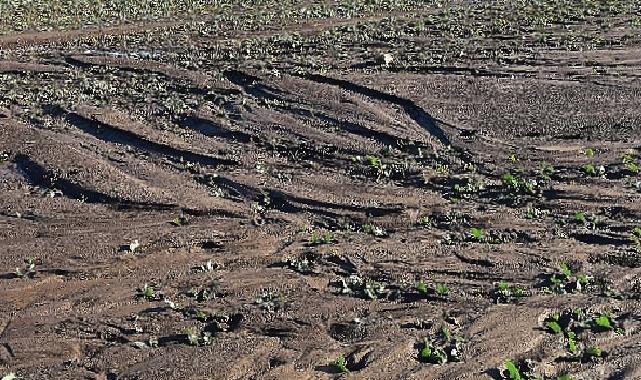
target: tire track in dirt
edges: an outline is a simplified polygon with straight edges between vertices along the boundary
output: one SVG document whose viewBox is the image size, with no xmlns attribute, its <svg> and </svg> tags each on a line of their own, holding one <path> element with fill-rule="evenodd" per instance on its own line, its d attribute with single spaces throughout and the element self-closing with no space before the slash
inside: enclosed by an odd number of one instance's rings
<svg viewBox="0 0 641 380">
<path fill-rule="evenodd" d="M 86 133 L 91 135 L 100 140 L 112 143 L 135 147 L 140 150 L 166 157 L 176 162 L 186 161 L 207 166 L 233 166 L 238 163 L 233 160 L 217 158 L 177 148 L 172 147 L 168 145 L 151 141 L 142 136 L 99 121 L 95 120 L 74 112 L 66 112 L 65 119 L 71 124 Z"/>
<path fill-rule="evenodd" d="M 427 132 L 445 146 L 450 146 L 451 142 L 446 133 L 436 124 L 434 119 L 430 115 L 414 102 L 408 99 L 373 89 L 367 87 L 347 80 L 333 78 L 318 74 L 309 74 L 303 75 L 293 74 L 302 78 L 323 84 L 337 86 L 349 91 L 357 93 L 371 98 L 388 102 L 402 107 L 408 115 L 412 119 Z"/>
</svg>

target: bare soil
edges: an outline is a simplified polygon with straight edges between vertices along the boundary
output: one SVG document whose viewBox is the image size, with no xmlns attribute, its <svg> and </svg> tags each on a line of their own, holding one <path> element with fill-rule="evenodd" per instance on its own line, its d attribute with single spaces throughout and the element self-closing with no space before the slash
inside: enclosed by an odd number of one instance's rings
<svg viewBox="0 0 641 380">
<path fill-rule="evenodd" d="M 641 223 L 641 177 L 626 163 L 639 161 L 641 122 L 641 45 L 637 36 L 585 50 L 590 37 L 618 38 L 625 26 L 601 32 L 593 19 L 545 29 L 562 37 L 570 28 L 587 36 L 571 48 L 532 44 L 519 34 L 487 36 L 475 43 L 499 54 L 447 56 L 442 62 L 414 60 L 406 46 L 427 46 L 428 54 L 455 51 L 436 26 L 431 32 L 407 37 L 384 33 L 436 15 L 432 25 L 445 26 L 436 9 L 412 10 L 377 11 L 351 19 L 289 20 L 289 24 L 233 28 L 208 18 L 113 26 L 107 29 L 6 35 L 0 38 L 0 346 L 0 374 L 14 372 L 22 379 L 501 379 L 504 361 L 532 360 L 539 375 L 551 379 L 567 373 L 574 379 L 641 379 L 641 249 L 635 247 L 633 229 Z M 578 307 L 591 317 L 607 313 L 622 331 L 582 331 L 578 353 L 569 352 L 567 338 L 545 327 L 548 316 Z M 437 341 L 444 328 L 460 339 L 459 361 L 433 365 L 420 357 L 425 337 Z M 590 279 L 578 291 L 570 278 L 567 293 L 544 290 L 563 263 Z M 524 289 L 524 297 L 495 298 L 500 282 Z M 511 188 L 503 176 L 507 172 L 532 187 Z M 332 364 L 340 356 L 346 357 L 349 374 L 341 374 Z M 590 359 L 581 353 L 596 344 L 605 355 Z M 483 25 L 488 19 L 471 15 L 464 25 Z M 388 66 L 376 58 L 387 51 L 395 58 Z M 435 293 L 437 283 L 447 286 L 447 294 Z M 621 16 L 601 15 L 610 20 L 625 20 Z M 474 237 L 473 228 L 482 230 L 483 238 Z M 514 52 L 503 48 L 517 40 Z M 144 297 L 144 284 L 154 289 Z M 359 30 L 372 30 L 366 39 Z"/>
</svg>

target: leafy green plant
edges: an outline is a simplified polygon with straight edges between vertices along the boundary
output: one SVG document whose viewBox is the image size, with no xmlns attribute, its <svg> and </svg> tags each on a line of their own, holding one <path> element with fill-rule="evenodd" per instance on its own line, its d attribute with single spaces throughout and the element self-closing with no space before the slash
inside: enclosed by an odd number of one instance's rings
<svg viewBox="0 0 641 380">
<path fill-rule="evenodd" d="M 507 372 L 507 379 L 512 380 L 521 380 L 522 378 L 520 371 L 516 365 L 512 360 L 508 359 L 504 364 L 505 369 Z"/>
<path fill-rule="evenodd" d="M 443 327 L 440 332 L 440 333 L 431 338 L 424 338 L 419 350 L 419 360 L 423 362 L 435 364 L 440 364 L 448 362 L 459 362 L 461 359 L 461 353 L 465 339 L 462 337 L 455 337 L 447 327 Z"/>
<path fill-rule="evenodd" d="M 625 168 L 629 171 L 635 174 L 639 174 L 639 165 L 632 155 L 628 154 L 623 154 L 622 157 L 622 161 Z"/>
<path fill-rule="evenodd" d="M 482 242 L 484 239 L 484 234 L 483 230 L 479 228 L 474 227 L 470 229 L 470 234 L 474 240 L 478 242 Z"/>
<path fill-rule="evenodd" d="M 340 355 L 332 364 L 333 367 L 338 371 L 342 373 L 348 373 L 350 372 L 348 368 L 347 367 L 347 362 L 346 358 L 342 355 Z"/>
<path fill-rule="evenodd" d="M 577 223 L 582 224 L 586 224 L 586 217 L 584 213 L 582 212 L 576 212 L 574 216 L 574 221 Z"/>
<path fill-rule="evenodd" d="M 149 301 L 157 301 L 161 300 L 165 297 L 162 293 L 156 292 L 156 291 L 153 286 L 150 285 L 146 283 L 142 287 L 138 289 L 137 294 L 138 298 L 143 298 Z"/>
<path fill-rule="evenodd" d="M 16 374 L 12 372 L 5 375 L 0 379 L 2 380 L 13 380 L 17 379 Z"/>
<path fill-rule="evenodd" d="M 436 284 L 435 291 L 438 296 L 443 297 L 447 296 L 447 295 L 449 291 L 446 285 L 441 283 L 437 283 L 439 284 Z"/>
<path fill-rule="evenodd" d="M 510 380 L 545 380 L 549 379 L 560 380 L 573 380 L 569 375 L 563 375 L 556 377 L 546 377 L 540 376 L 535 373 L 534 363 L 530 360 L 524 360 L 517 363 L 509 359 L 504 363 L 501 373 L 503 379 Z"/>
<path fill-rule="evenodd" d="M 584 351 L 584 355 L 583 356 L 585 360 L 589 360 L 598 359 L 602 357 L 603 353 L 599 346 L 595 345 L 588 348 Z"/>
<path fill-rule="evenodd" d="M 501 281 L 491 290 L 489 294 L 492 299 L 497 303 L 510 303 L 515 302 L 519 299 L 527 296 L 528 295 L 525 289 L 519 286 L 512 286 L 508 283 L 504 281 Z"/>
<path fill-rule="evenodd" d="M 387 236 L 388 234 L 386 230 L 379 226 L 377 226 L 372 224 L 366 223 L 361 226 L 361 228 L 362 232 L 376 236 L 381 237 Z"/>
<path fill-rule="evenodd" d="M 318 231 L 313 231 L 310 236 L 309 241 L 309 243 L 313 245 L 328 244 L 332 243 L 334 239 L 334 234 L 330 231 L 323 231 L 322 233 L 316 232 Z"/>
<path fill-rule="evenodd" d="M 428 286 L 426 282 L 422 281 L 419 281 L 416 286 L 416 290 L 420 293 L 423 294 L 427 294 L 429 290 L 428 291 Z"/>
<path fill-rule="evenodd" d="M 171 224 L 178 227 L 186 225 L 189 222 L 184 214 L 182 214 L 178 217 L 177 217 L 171 221 Z"/>
<path fill-rule="evenodd" d="M 593 157 L 595 153 L 594 149 L 592 148 L 586 148 L 584 152 L 587 157 Z"/>
<path fill-rule="evenodd" d="M 558 334 L 562 332 L 562 328 L 560 326 L 557 321 L 548 321 L 545 325 L 546 327 L 550 329 L 553 333 Z"/>
<path fill-rule="evenodd" d="M 579 273 L 574 274 L 566 262 L 560 262 L 559 264 L 560 272 L 545 276 L 543 282 L 540 286 L 544 292 L 561 294 L 584 291 L 592 286 L 593 278 L 585 274 Z"/>
</svg>

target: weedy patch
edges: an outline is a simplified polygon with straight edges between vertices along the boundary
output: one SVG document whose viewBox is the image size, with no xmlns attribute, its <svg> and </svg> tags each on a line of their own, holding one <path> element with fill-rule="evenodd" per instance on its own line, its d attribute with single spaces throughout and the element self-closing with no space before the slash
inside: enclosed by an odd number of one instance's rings
<svg viewBox="0 0 641 380">
<path fill-rule="evenodd" d="M 415 289 L 420 296 L 438 297 L 444 299 L 449 293 L 449 289 L 445 284 L 441 283 L 436 283 L 432 285 L 429 285 L 425 282 L 421 280 L 416 284 Z"/>
<path fill-rule="evenodd" d="M 519 198 L 524 196 L 539 197 L 542 193 L 542 181 L 538 181 L 535 179 L 525 178 L 509 172 L 503 174 L 501 177 L 502 182 L 508 191 L 508 194 L 515 198 Z"/>
<path fill-rule="evenodd" d="M 355 177 L 362 177 L 371 178 L 376 180 L 376 182 L 392 180 L 404 180 L 411 175 L 408 162 L 383 162 L 381 158 L 371 155 L 366 156 L 354 156 L 351 161 L 358 165 L 352 169 Z"/>
<path fill-rule="evenodd" d="M 160 301 L 164 299 L 164 294 L 155 290 L 154 286 L 153 286 L 146 283 L 142 287 L 137 290 L 136 296 L 139 298 L 143 298 L 149 301 Z"/>
<path fill-rule="evenodd" d="M 463 344 L 467 341 L 463 336 L 454 336 L 448 327 L 443 327 L 438 333 L 431 337 L 425 337 L 420 345 L 419 343 L 419 352 L 418 357 L 419 361 L 426 363 L 438 364 L 442 364 L 450 362 L 460 362 L 462 359 Z"/>
<path fill-rule="evenodd" d="M 181 213 L 180 216 L 177 217 L 170 222 L 173 225 L 177 227 L 180 227 L 185 225 L 189 222 L 187 218 L 184 213 Z"/>
<path fill-rule="evenodd" d="M 604 357 L 606 354 L 599 349 L 594 351 L 594 347 L 584 347 L 583 341 L 589 332 L 598 333 L 611 331 L 617 334 L 624 334 L 625 331 L 620 322 L 609 313 L 595 313 L 585 309 L 575 309 L 571 310 L 566 310 L 560 313 L 554 313 L 544 319 L 544 326 L 549 333 L 556 334 L 562 334 L 567 340 L 567 348 L 570 354 L 570 359 L 576 361 L 590 361 Z"/>
<path fill-rule="evenodd" d="M 510 359 L 505 361 L 503 368 L 500 371 L 502 378 L 508 380 L 574 380 L 570 375 L 562 375 L 554 377 L 544 377 L 537 374 L 535 363 L 531 359 L 526 359 L 516 362 Z"/>
<path fill-rule="evenodd" d="M 309 239 L 309 245 L 314 245 L 329 244 L 333 242 L 335 242 L 335 240 L 334 236 L 332 232 L 327 230 L 321 232 L 317 231 L 313 231 L 310 236 Z"/>
<path fill-rule="evenodd" d="M 542 283 L 539 286 L 543 292 L 561 294 L 586 291 L 594 287 L 594 277 L 580 273 L 573 273 L 567 263 L 561 262 L 559 265 L 560 271 L 549 275 L 544 275 Z"/>
<path fill-rule="evenodd" d="M 279 291 L 264 291 L 257 296 L 254 303 L 262 310 L 271 313 L 275 313 L 281 311 L 285 309 L 287 300 L 284 293 Z"/>
<path fill-rule="evenodd" d="M 641 254 L 641 227 L 637 226 L 632 230 L 631 239 L 631 240 L 637 253 Z"/>
<path fill-rule="evenodd" d="M 637 161 L 632 155 L 628 154 L 623 154 L 621 158 L 622 159 L 622 163 L 625 169 L 628 173 L 626 174 L 638 174 L 639 172 L 639 165 Z"/>
<path fill-rule="evenodd" d="M 352 274 L 347 278 L 342 278 L 333 283 L 334 287 L 338 288 L 338 294 L 349 295 L 354 297 L 372 300 L 379 299 L 397 299 L 401 297 L 402 291 L 397 287 L 391 287 L 382 282 L 360 276 L 356 274 Z"/>
<path fill-rule="evenodd" d="M 496 303 L 516 303 L 522 298 L 532 295 L 528 292 L 522 287 L 514 285 L 510 285 L 509 283 L 503 281 L 496 284 L 495 288 L 491 289 L 489 293 L 490 298 Z"/>
<path fill-rule="evenodd" d="M 518 239 L 518 234 L 514 232 L 507 231 L 491 230 L 484 230 L 480 228 L 476 227 L 472 227 L 468 232 L 463 234 L 463 236 L 460 240 L 462 241 L 475 243 L 498 244 L 507 243 Z"/>
<path fill-rule="evenodd" d="M 484 182 L 473 178 L 465 178 L 462 183 L 457 183 L 453 184 L 451 191 L 449 195 L 449 199 L 454 202 L 459 202 L 462 200 L 468 200 L 473 198 L 479 194 L 479 193 L 487 188 Z"/>
<path fill-rule="evenodd" d="M 36 267 L 37 261 L 33 258 L 25 258 L 23 262 L 24 262 L 24 266 L 22 268 L 18 267 L 15 268 L 15 276 L 19 278 L 33 278 L 37 275 L 37 271 Z"/>
<path fill-rule="evenodd" d="M 346 358 L 342 355 L 341 355 L 332 363 L 332 367 L 341 373 L 346 373 L 350 372 L 348 368 L 347 367 L 347 362 Z"/>
<path fill-rule="evenodd" d="M 540 209 L 536 207 L 528 207 L 526 210 L 525 217 L 526 219 L 535 220 L 539 220 L 549 215 L 550 211 L 548 210 Z"/>
<path fill-rule="evenodd" d="M 213 339 L 211 333 L 207 331 L 199 331 L 199 329 L 195 327 L 191 327 L 184 330 L 184 340 L 187 344 L 198 347 L 203 346 L 209 346 L 213 343 Z"/>
<path fill-rule="evenodd" d="M 388 232 L 383 228 L 379 226 L 377 226 L 373 224 L 366 223 L 361 225 L 361 231 L 364 233 L 379 237 L 386 237 L 388 236 Z"/>
</svg>

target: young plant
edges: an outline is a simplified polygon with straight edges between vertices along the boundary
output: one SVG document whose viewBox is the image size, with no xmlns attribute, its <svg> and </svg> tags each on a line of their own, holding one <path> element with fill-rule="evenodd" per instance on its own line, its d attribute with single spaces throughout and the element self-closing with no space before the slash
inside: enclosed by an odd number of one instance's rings
<svg viewBox="0 0 641 380">
<path fill-rule="evenodd" d="M 332 364 L 333 367 L 338 371 L 342 373 L 348 373 L 350 372 L 348 368 L 347 367 L 347 362 L 346 358 L 342 355 L 340 355 Z"/>
<path fill-rule="evenodd" d="M 446 285 L 442 283 L 437 283 L 435 287 L 435 291 L 436 293 L 439 297 L 446 297 L 449 291 Z"/>
<path fill-rule="evenodd" d="M 517 286 L 512 286 L 508 283 L 504 281 L 501 281 L 490 291 L 489 296 L 493 299 L 495 303 L 510 303 L 515 302 L 519 299 L 527 296 L 527 292 L 524 288 Z"/>
<path fill-rule="evenodd" d="M 592 285 L 592 277 L 580 273 L 574 274 L 566 262 L 559 262 L 560 273 L 556 273 L 547 276 L 541 286 L 544 292 L 561 294 L 584 291 L 588 287 Z"/>
<path fill-rule="evenodd" d="M 574 221 L 579 224 L 585 224 L 587 223 L 585 214 L 582 212 L 576 212 L 574 216 Z"/>
<path fill-rule="evenodd" d="M 622 157 L 622 161 L 625 168 L 630 172 L 634 174 L 638 174 L 639 172 L 639 165 L 633 157 L 629 154 L 623 154 Z"/>
<path fill-rule="evenodd" d="M 37 273 L 36 266 L 36 260 L 32 258 L 29 257 L 24 259 L 24 268 L 22 268 L 16 267 L 15 272 L 16 277 L 23 278 L 27 277 L 28 278 L 33 278 L 35 277 Z"/>
<path fill-rule="evenodd" d="M 484 239 L 484 234 L 483 230 L 479 228 L 474 227 L 470 229 L 470 234 L 473 240 L 474 240 L 477 242 L 482 242 Z"/>
</svg>

